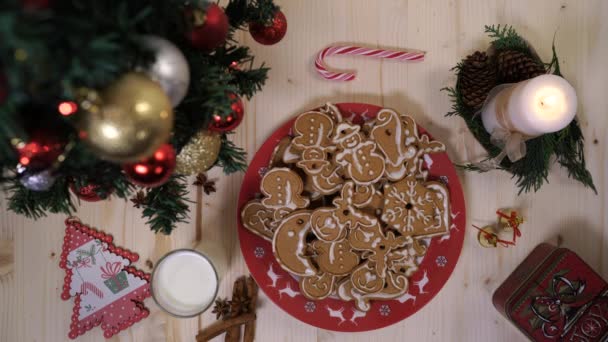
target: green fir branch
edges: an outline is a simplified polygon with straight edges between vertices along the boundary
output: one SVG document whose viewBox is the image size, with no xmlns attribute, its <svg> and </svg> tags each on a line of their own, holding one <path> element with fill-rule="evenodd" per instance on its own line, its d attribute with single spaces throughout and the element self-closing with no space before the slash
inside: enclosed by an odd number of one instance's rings
<svg viewBox="0 0 608 342">
<path fill-rule="evenodd" d="M 528 45 L 524 39 L 518 34 L 512 26 L 506 25 L 502 26 L 500 25 L 485 25 L 485 32 L 488 33 L 489 37 L 494 39 L 491 44 L 493 45 L 496 50 L 515 50 L 522 51 L 528 53 L 530 52 Z"/>
<path fill-rule="evenodd" d="M 158 187 L 148 189 L 143 205 L 142 217 L 147 219 L 147 223 L 154 232 L 169 235 L 176 226 L 176 223 L 187 222 L 189 218 L 189 203 L 192 203 L 186 197 L 188 193 L 187 179 L 183 176 L 172 176 L 166 183 Z"/>
<path fill-rule="evenodd" d="M 247 167 L 246 160 L 246 155 L 245 151 L 241 148 L 236 146 L 233 142 L 229 140 L 225 133 L 222 137 L 222 147 L 218 156 L 216 163 L 217 166 L 223 168 L 224 173 L 229 174 L 241 171 L 245 171 Z"/>
<path fill-rule="evenodd" d="M 31 218 L 36 219 L 47 216 L 47 212 L 54 213 L 59 213 L 71 215 L 76 209 L 72 201 L 66 178 L 59 177 L 55 182 L 53 186 L 47 191 L 33 191 L 26 188 L 20 183 L 18 179 L 14 179 L 8 186 L 8 208 L 15 213 Z"/>
</svg>

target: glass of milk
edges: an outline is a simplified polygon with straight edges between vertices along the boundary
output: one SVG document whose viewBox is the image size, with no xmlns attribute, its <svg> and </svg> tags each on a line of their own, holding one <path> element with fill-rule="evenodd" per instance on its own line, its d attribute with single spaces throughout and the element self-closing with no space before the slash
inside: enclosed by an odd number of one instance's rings
<svg viewBox="0 0 608 342">
<path fill-rule="evenodd" d="M 197 316 L 207 310 L 216 298 L 220 282 L 225 274 L 227 267 L 227 253 L 221 248 L 221 244 L 208 241 L 202 241 L 193 249 L 180 249 L 169 252 L 157 262 L 152 273 L 151 282 L 152 295 L 156 303 L 166 312 L 174 316 L 184 318 Z"/>
</svg>

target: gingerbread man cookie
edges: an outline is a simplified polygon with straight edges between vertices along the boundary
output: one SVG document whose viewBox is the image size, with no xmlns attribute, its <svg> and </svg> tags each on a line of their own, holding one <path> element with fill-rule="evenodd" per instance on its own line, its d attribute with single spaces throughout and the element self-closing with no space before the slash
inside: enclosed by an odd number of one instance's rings
<svg viewBox="0 0 608 342">
<path fill-rule="evenodd" d="M 334 128 L 334 122 L 331 117 L 320 112 L 309 112 L 300 115 L 296 120 L 293 127 L 295 136 L 292 141 L 292 146 L 300 150 L 304 150 L 310 147 L 317 147 L 329 151 L 335 149 L 335 146 L 331 143 L 331 138 Z"/>
<path fill-rule="evenodd" d="M 376 143 L 370 140 L 366 140 L 360 130 L 360 126 L 345 122 L 341 122 L 337 127 L 333 141 L 338 144 L 341 150 L 335 156 L 336 163 L 344 168 L 344 173 L 346 177 L 361 185 L 369 185 L 374 183 L 380 179 L 383 175 L 385 170 L 385 162 L 383 157 L 376 152 Z"/>
<path fill-rule="evenodd" d="M 391 227 L 397 230 L 404 236 L 411 236 L 416 238 L 427 237 L 446 234 L 450 225 L 449 204 L 449 196 L 446 186 L 438 182 L 430 182 L 424 183 L 413 176 L 410 176 L 397 183 L 384 186 L 385 202 L 381 219 Z"/>
<path fill-rule="evenodd" d="M 308 206 L 309 200 L 302 196 L 304 185 L 301 178 L 293 171 L 287 168 L 275 168 L 267 172 L 264 176 L 261 182 L 261 191 L 266 197 L 262 199 L 261 203 L 268 208 L 279 209 L 286 209 L 292 211 L 300 208 L 304 208 Z"/>
<path fill-rule="evenodd" d="M 311 258 L 306 251 L 307 247 L 307 236 L 310 232 L 310 220 L 311 212 L 307 210 L 299 210 L 292 213 L 285 217 L 275 232 L 272 245 L 274 255 L 284 269 L 289 272 L 301 276 L 311 276 L 317 274 L 318 269 L 312 262 Z"/>
</svg>

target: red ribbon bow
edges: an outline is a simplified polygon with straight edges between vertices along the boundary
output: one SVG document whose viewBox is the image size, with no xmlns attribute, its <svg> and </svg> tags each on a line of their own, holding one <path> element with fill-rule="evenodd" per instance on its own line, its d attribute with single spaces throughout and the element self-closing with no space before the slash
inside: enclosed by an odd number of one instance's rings
<svg viewBox="0 0 608 342">
<path fill-rule="evenodd" d="M 104 269 L 103 265 L 102 267 L 101 265 L 100 269 L 102 273 L 101 277 L 104 279 L 110 279 L 117 275 L 121 271 L 123 266 L 121 262 L 115 262 L 113 263 L 107 262 Z"/>
<path fill-rule="evenodd" d="M 545 337 L 554 337 L 560 334 L 567 323 L 567 308 L 580 306 L 586 303 L 586 298 L 579 298 L 585 288 L 585 282 L 579 280 L 579 284 L 576 285 L 566 278 L 562 276 L 555 276 L 552 280 L 551 285 L 553 294 L 549 296 L 538 296 L 532 299 L 531 309 L 535 315 L 543 321 L 542 329 Z"/>
</svg>

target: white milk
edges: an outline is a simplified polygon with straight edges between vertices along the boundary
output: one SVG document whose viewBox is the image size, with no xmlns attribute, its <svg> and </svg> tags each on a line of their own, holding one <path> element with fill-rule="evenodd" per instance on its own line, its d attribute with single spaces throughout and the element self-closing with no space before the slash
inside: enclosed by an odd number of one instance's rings
<svg viewBox="0 0 608 342">
<path fill-rule="evenodd" d="M 151 283 L 153 297 L 161 308 L 173 315 L 181 317 L 189 317 L 197 315 L 205 311 L 213 302 L 217 294 L 220 279 L 223 275 L 227 266 L 223 254 L 219 249 L 213 248 L 206 250 L 204 244 L 199 244 L 195 250 L 185 249 L 172 251 L 160 260 L 155 267 Z"/>
</svg>

